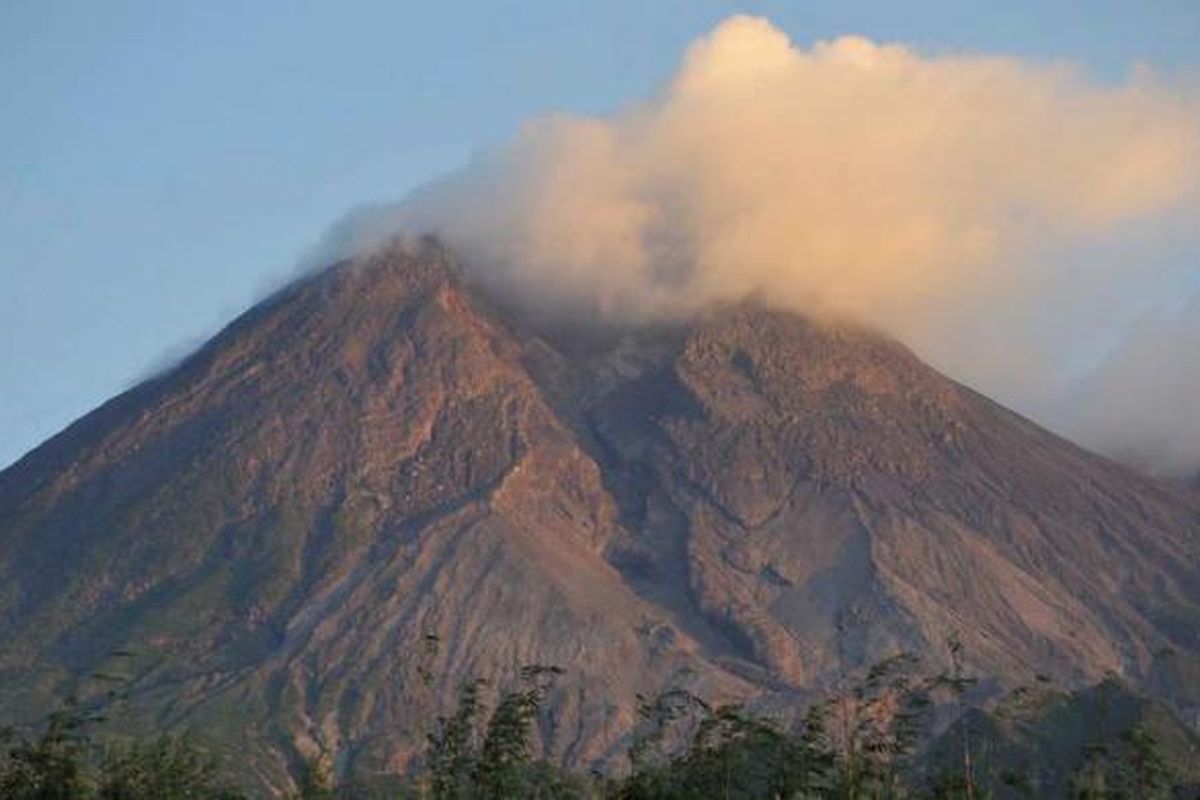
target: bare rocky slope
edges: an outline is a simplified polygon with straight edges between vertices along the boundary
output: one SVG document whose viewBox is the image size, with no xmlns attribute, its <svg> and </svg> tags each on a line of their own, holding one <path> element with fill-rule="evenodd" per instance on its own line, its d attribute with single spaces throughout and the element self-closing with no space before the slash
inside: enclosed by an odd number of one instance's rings
<svg viewBox="0 0 1200 800">
<path fill-rule="evenodd" d="M 422 733 L 418 725 L 469 676 L 489 676 L 500 686 L 524 663 L 562 666 L 543 740 L 550 755 L 579 767 L 613 759 L 633 721 L 637 693 L 681 685 L 713 698 L 756 698 L 787 707 L 848 671 L 905 648 L 938 658 L 951 634 L 962 640 L 974 671 L 1014 684 L 1041 672 L 1073 685 L 1114 671 L 1163 695 L 1200 662 L 1200 497 L 1087 453 L 928 368 L 900 345 L 865 331 L 819 325 L 749 304 L 679 325 L 575 329 L 527 323 L 463 281 L 447 252 L 429 242 L 417 250 L 398 248 L 303 279 L 252 309 L 176 368 L 108 402 L 0 474 L 0 710 L 19 718 L 102 670 L 128 675 L 127 723 L 218 730 L 247 753 L 260 781 L 278 786 L 289 760 L 320 750 L 357 769 L 402 762 Z"/>
</svg>

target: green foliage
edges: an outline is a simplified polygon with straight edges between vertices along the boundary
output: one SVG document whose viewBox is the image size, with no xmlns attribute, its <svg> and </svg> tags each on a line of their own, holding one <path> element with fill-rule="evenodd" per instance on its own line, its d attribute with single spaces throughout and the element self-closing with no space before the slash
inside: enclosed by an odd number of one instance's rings
<svg viewBox="0 0 1200 800">
<path fill-rule="evenodd" d="M 932 704 L 930 693 L 940 678 L 924 678 L 918 675 L 918 659 L 908 654 L 899 654 L 873 665 L 861 680 L 835 693 L 821 704 L 821 718 L 825 720 L 826 749 L 835 752 L 835 796 L 847 798 L 905 797 L 904 776 L 912 767 L 911 761 L 919 742 L 928 729 Z"/>
<path fill-rule="evenodd" d="M 104 717 L 84 711 L 72 697 L 62 707 L 49 715 L 41 734 L 31 738 L 8 729 L 0 738 L 0 796 L 6 800 L 143 800 L 163 798 L 174 800 L 236 800 L 242 796 L 225 785 L 219 778 L 216 761 L 185 738 L 160 737 L 149 742 L 118 746 L 110 745 L 102 751 L 94 744 L 88 729 Z"/>
<path fill-rule="evenodd" d="M 638 722 L 629 751 L 632 772 L 620 790 L 619 797 L 626 798 L 650 799 L 667 797 L 677 779 L 676 766 L 672 761 L 671 750 L 668 739 L 681 726 L 695 726 L 698 717 L 710 713 L 709 705 L 697 696 L 681 688 L 675 688 L 649 699 L 639 695 Z"/>
<path fill-rule="evenodd" d="M 439 718 L 437 731 L 429 735 L 429 745 L 427 763 L 431 792 L 434 800 L 464 800 L 471 796 L 477 759 L 477 727 L 482 708 L 480 696 L 484 681 L 476 679 L 460 686 L 457 708 L 450 718 Z"/>
<path fill-rule="evenodd" d="M 703 712 L 686 751 L 665 763 L 643 764 L 620 787 L 618 797 L 638 800 L 656 798 L 762 798 L 818 796 L 817 792 L 830 787 L 832 759 L 830 754 L 815 749 L 807 738 L 788 735 L 775 722 L 750 716 L 740 706 L 728 705 L 712 710 L 700 703 Z"/>
<path fill-rule="evenodd" d="M 733 705 L 712 709 L 703 699 L 677 688 L 640 704 L 640 723 L 630 750 L 631 775 L 602 796 L 633 800 L 675 800 L 775 798 L 819 798 L 831 800 L 988 800 L 1053 797 L 1126 800 L 1166 798 L 1188 776 L 1172 768 L 1155 731 L 1182 730 L 1177 722 L 1127 725 L 1129 707 L 1148 703 L 1106 684 L 1065 698 L 1043 686 L 1016 692 L 992 715 L 966 706 L 964 694 L 975 683 L 958 660 L 959 648 L 952 645 L 951 668 L 943 674 L 925 675 L 914 658 L 902 655 L 885 660 L 812 705 L 804 722 L 788 730 Z M 941 736 L 933 736 L 931 708 L 934 702 L 957 712 L 958 720 Z M 1125 710 L 1120 723 L 1103 721 L 1108 692 L 1118 693 Z M 1024 738 L 997 752 L 996 743 L 1013 724 L 1025 731 Z M 1193 736 L 1183 743 L 1193 759 L 1200 751 Z M 1085 744 L 1075 738 L 1077 730 L 1091 731 L 1093 740 Z M 1053 777 L 1077 764 L 1072 781 Z M 1095 721 L 1095 705 L 1100 705 L 1101 722 Z"/>
<path fill-rule="evenodd" d="M 1070 784 L 1071 797 L 1080 800 L 1157 800 L 1171 796 L 1170 775 L 1158 741 L 1145 727 L 1139 725 L 1122 733 L 1115 743 L 1102 739 L 1088 745 L 1086 758 L 1072 776 Z"/>
<path fill-rule="evenodd" d="M 981 762 L 982 753 L 965 702 L 966 692 L 977 683 L 976 679 L 966 674 L 963 655 L 964 647 L 957 635 L 951 635 L 947 640 L 947 649 L 950 660 L 950 670 L 934 677 L 929 685 L 932 694 L 946 696 L 954 706 L 957 719 L 956 754 L 951 763 L 940 768 L 929 783 L 929 794 L 936 800 L 981 800 L 991 793 L 981 786 L 983 773 L 987 771 L 987 765 Z M 1014 787 L 1020 785 L 1020 778 L 1014 775 L 1016 779 L 1005 784 Z"/>
<path fill-rule="evenodd" d="M 171 798 L 175 800 L 232 800 L 241 796 L 223 783 L 219 775 L 217 761 L 188 739 L 163 736 L 149 742 L 109 748 L 102 763 L 96 797 L 100 800 L 143 800 L 147 798 Z"/>
<path fill-rule="evenodd" d="M 554 677 L 562 673 L 560 668 L 536 665 L 522 668 L 521 687 L 503 695 L 489 722 L 476 770 L 477 797 L 499 799 L 520 796 L 525 791 L 530 759 L 530 739 L 533 725 L 546 694 Z"/>
<path fill-rule="evenodd" d="M 1127 748 L 1127 756 L 1119 762 L 1123 767 L 1118 776 L 1117 784 L 1128 796 L 1137 796 L 1150 800 L 1162 797 L 1167 797 L 1170 793 L 1170 773 L 1165 761 L 1160 744 L 1155 736 L 1141 724 L 1124 733 L 1121 737 Z"/>
<path fill-rule="evenodd" d="M 667 739 L 669 732 L 684 721 L 694 721 L 697 715 L 710 714 L 710 708 L 704 700 L 687 690 L 675 687 L 651 699 L 639 695 L 638 722 L 629 751 L 629 756 L 634 777 L 651 773 L 669 761 L 670 754 Z"/>
<path fill-rule="evenodd" d="M 715 706 L 684 688 L 674 688 L 652 698 L 639 698 L 638 721 L 629 746 L 630 773 L 621 778 L 582 778 L 536 758 L 536 736 L 543 707 L 560 669 L 537 665 L 524 668 L 511 688 L 493 695 L 485 681 L 471 680 L 460 687 L 454 711 L 431 725 L 426 754 L 416 775 L 372 775 L 364 782 L 336 784 L 326 759 L 305 761 L 290 800 L 327 800 L 412 797 L 433 800 L 572 800 L 1003 800 L 1039 797 L 1067 797 L 1082 800 L 1165 800 L 1194 774 L 1180 764 L 1200 753 L 1200 741 L 1163 709 L 1131 694 L 1115 681 L 1069 695 L 1041 686 L 1015 692 L 990 713 L 967 707 L 963 696 L 971 684 L 952 645 L 951 670 L 938 676 L 923 674 L 916 659 L 905 654 L 886 659 L 811 705 L 805 717 L 789 726 L 736 705 Z M 0 731 L 0 797 L 4 800 L 233 800 L 244 797 L 223 782 L 220 764 L 189 738 L 166 737 L 98 746 L 91 728 L 104 718 L 69 700 L 35 732 Z M 945 733 L 933 737 L 930 710 L 935 701 L 959 716 Z"/>
<path fill-rule="evenodd" d="M 325 760 L 317 758 L 307 760 L 303 763 L 298 781 L 298 792 L 290 796 L 289 800 L 333 800 L 337 795 L 330 769 Z"/>
<path fill-rule="evenodd" d="M 533 664 L 521 670 L 519 686 L 503 693 L 481 733 L 482 719 L 485 709 L 481 696 L 486 683 L 479 679 L 461 685 L 456 711 L 449 717 L 439 718 L 435 732 L 428 736 L 427 766 L 429 793 L 434 800 L 463 800 L 467 798 L 486 800 L 507 800 L 511 798 L 560 798 L 583 797 L 583 783 L 546 763 L 533 761 L 531 735 L 544 699 L 561 668 Z"/>
<path fill-rule="evenodd" d="M 631 774 L 620 786 L 615 796 L 632 800 L 678 800 L 774 798 L 826 798 L 842 800 L 876 800 L 914 796 L 909 787 L 917 748 L 930 727 L 931 692 L 948 684 L 947 676 L 922 677 L 915 658 L 903 653 L 873 666 L 858 680 L 843 686 L 812 706 L 802 722 L 789 731 L 769 719 L 753 716 L 735 704 L 714 708 L 686 690 L 674 689 L 639 705 L 639 726 L 630 749 Z"/>
<path fill-rule="evenodd" d="M 1001 798 L 1092 798 L 1109 800 L 1171 797 L 1182 786 L 1195 786 L 1200 775 L 1200 740 L 1164 707 L 1133 694 L 1113 678 L 1094 687 L 1068 693 L 1051 689 L 1048 682 L 1014 691 L 989 713 L 969 708 L 931 747 L 924 759 L 934 768 L 928 794 L 936 798 Z M 973 747 L 973 784 L 965 783 L 957 744 L 969 735 Z"/>
<path fill-rule="evenodd" d="M 12 800 L 79 800 L 90 797 L 90 787 L 83 765 L 86 746 L 86 739 L 83 730 L 89 719 L 79 708 L 72 697 L 62 707 L 50 714 L 42 734 L 31 741 L 11 729 L 4 731 L 5 752 L 0 758 L 0 796 Z"/>
</svg>

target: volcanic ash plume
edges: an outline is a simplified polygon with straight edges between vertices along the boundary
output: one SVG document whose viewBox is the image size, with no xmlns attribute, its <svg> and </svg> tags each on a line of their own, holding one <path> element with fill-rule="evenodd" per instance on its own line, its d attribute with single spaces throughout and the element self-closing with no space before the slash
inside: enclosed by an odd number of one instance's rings
<svg viewBox="0 0 1200 800">
<path fill-rule="evenodd" d="M 1190 475 L 1200 470 L 1200 296 L 1177 314 L 1151 316 L 1137 323 L 1127 340 L 1071 396 L 1072 413 L 1063 412 L 1068 432 L 1108 453 L 1152 471 L 1172 475 Z"/>
<path fill-rule="evenodd" d="M 1094 331 L 1132 319 L 1167 278 L 1146 253 L 1121 247 L 1183 235 L 1200 208 L 1200 108 L 1195 91 L 1138 70 L 1118 85 L 1096 84 L 1067 66 L 972 55 L 924 56 L 904 47 L 847 37 L 801 49 L 764 19 L 734 17 L 691 47 L 676 75 L 654 99 L 603 119 L 556 115 L 529 122 L 511 142 L 478 156 L 466 169 L 423 188 L 402 204 L 387 226 L 389 232 L 437 233 L 481 270 L 481 277 L 543 309 L 624 317 L 683 315 L 749 296 L 809 314 L 851 318 L 897 336 L 941 368 L 1023 409 L 1035 411 Z M 1100 242 L 1107 257 L 1079 255 Z"/>
</svg>

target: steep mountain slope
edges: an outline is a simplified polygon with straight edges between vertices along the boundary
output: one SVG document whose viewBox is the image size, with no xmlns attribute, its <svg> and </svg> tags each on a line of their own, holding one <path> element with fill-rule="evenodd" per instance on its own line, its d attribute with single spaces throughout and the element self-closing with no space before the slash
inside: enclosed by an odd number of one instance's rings
<svg viewBox="0 0 1200 800">
<path fill-rule="evenodd" d="M 932 371 L 898 345 L 861 331 L 823 329 L 790 315 L 748 308 L 721 315 L 692 329 L 661 368 L 616 391 L 633 397 L 658 392 L 667 410 L 640 427 L 626 397 L 602 400 L 593 412 L 597 437 L 609 445 L 618 464 L 637 463 L 652 476 L 648 502 L 675 510 L 686 533 L 691 593 L 700 606 L 744 634 L 754 659 L 794 682 L 805 683 L 852 663 L 884 656 L 895 647 L 936 648 L 952 632 L 990 673 L 1017 674 L 1049 667 L 1069 678 L 1094 677 L 1108 670 L 1141 675 L 1164 646 L 1194 652 L 1200 644 L 1196 574 L 1200 523 L 1194 501 L 1072 446 Z"/>
<path fill-rule="evenodd" d="M 402 759 L 421 733 L 415 726 L 470 676 L 511 677 L 522 663 L 564 666 L 544 738 L 553 755 L 576 765 L 612 757 L 633 721 L 636 694 L 682 683 L 707 696 L 764 697 L 788 705 L 847 670 L 904 647 L 937 654 L 951 633 L 964 640 L 975 668 L 1004 682 L 1044 671 L 1076 681 L 1111 670 L 1145 681 L 1169 654 L 1173 664 L 1193 664 L 1200 649 L 1200 500 L 1088 454 L 937 374 L 896 343 L 748 305 L 675 326 L 604 328 L 531 324 L 464 283 L 445 251 L 430 242 L 416 249 L 399 248 L 304 279 L 251 310 L 177 368 L 110 401 L 0 475 L 0 709 L 23 714 L 97 670 L 128 673 L 131 716 L 170 726 L 220 727 L 267 755 L 252 766 L 264 781 L 276 783 L 293 755 L 320 749 L 358 766 Z"/>
<path fill-rule="evenodd" d="M 632 593 L 600 553 L 615 531 L 614 511 L 595 467 L 548 408 L 521 366 L 517 341 L 474 307 L 437 252 L 330 271 L 288 290 L 242 318 L 174 372 L 122 396 L 69 429 L 5 473 L 0 485 L 3 707 L 39 699 L 25 693 L 32 680 L 44 688 L 99 669 L 134 672 L 133 693 L 161 725 L 181 720 L 222 725 L 233 717 L 253 736 L 366 747 L 374 734 L 405 736 L 420 695 L 419 668 L 441 676 L 443 694 L 464 677 L 510 671 L 535 660 L 572 666 L 574 690 L 559 697 L 560 752 L 577 761 L 599 756 L 631 721 L 631 708 L 610 705 L 689 666 L 701 677 L 710 671 L 686 637 L 665 633 L 649 644 L 642 631 L 659 616 Z M 431 634 L 446 644 L 429 660 L 420 644 Z M 122 648 L 135 652 L 131 660 L 106 656 Z"/>
</svg>

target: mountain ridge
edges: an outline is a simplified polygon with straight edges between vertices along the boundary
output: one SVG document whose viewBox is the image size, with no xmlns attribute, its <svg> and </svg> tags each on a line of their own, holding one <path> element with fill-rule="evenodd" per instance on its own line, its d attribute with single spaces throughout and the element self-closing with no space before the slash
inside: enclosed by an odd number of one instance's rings
<svg viewBox="0 0 1200 800">
<path fill-rule="evenodd" d="M 235 725 L 244 741 L 269 744 L 254 770 L 274 782 L 297 753 L 329 752 L 346 764 L 401 763 L 420 742 L 413 711 L 445 704 L 463 678 L 511 676 L 525 662 L 566 667 L 542 741 L 549 755 L 571 764 L 610 763 L 633 723 L 637 695 L 680 684 L 710 695 L 797 708 L 809 691 L 899 649 L 938 652 L 951 634 L 963 639 L 974 670 L 1008 684 L 1042 671 L 1079 684 L 1113 670 L 1150 686 L 1165 653 L 1190 665 L 1200 654 L 1200 499 L 1082 450 L 930 369 L 904 347 L 863 330 L 825 325 L 747 304 L 678 323 L 590 332 L 523 318 L 466 279 L 444 247 L 424 241 L 306 276 L 242 315 L 179 366 L 121 394 L 0 473 L 0 613 L 2 704 L 13 709 L 78 685 L 83 675 L 114 667 L 113 651 L 134 650 L 122 661 L 138 716 L 159 726 Z"/>
</svg>

